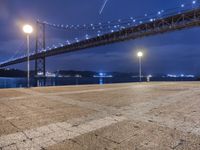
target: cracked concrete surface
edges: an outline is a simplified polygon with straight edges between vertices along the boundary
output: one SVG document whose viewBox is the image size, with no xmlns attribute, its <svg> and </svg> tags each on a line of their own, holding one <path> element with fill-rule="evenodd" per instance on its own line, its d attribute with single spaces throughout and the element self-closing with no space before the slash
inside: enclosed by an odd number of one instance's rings
<svg viewBox="0 0 200 150">
<path fill-rule="evenodd" d="M 104 85 L 74 86 L 53 87 L 22 89 L 10 89 L 0 90 L 0 150 L 38 150 L 42 149 L 51 150 L 127 150 L 169 150 L 195 150 L 200 149 L 200 82 L 156 82 L 154 83 L 142 83 L 116 84 Z"/>
</svg>

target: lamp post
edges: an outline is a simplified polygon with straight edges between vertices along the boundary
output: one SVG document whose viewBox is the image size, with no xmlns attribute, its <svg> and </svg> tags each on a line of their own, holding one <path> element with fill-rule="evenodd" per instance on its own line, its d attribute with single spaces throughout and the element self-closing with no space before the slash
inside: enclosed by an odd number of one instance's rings
<svg viewBox="0 0 200 150">
<path fill-rule="evenodd" d="M 30 35 L 33 31 L 33 30 L 32 26 L 27 24 L 28 25 L 24 25 L 23 28 L 24 33 L 27 35 L 27 88 L 31 87 L 30 86 L 30 60 L 29 56 L 30 46 Z"/>
<path fill-rule="evenodd" d="M 142 63 L 141 65 L 142 62 L 141 61 L 143 56 L 143 52 L 139 51 L 137 54 L 137 55 L 139 59 L 139 80 L 141 83 L 142 79 Z"/>
</svg>

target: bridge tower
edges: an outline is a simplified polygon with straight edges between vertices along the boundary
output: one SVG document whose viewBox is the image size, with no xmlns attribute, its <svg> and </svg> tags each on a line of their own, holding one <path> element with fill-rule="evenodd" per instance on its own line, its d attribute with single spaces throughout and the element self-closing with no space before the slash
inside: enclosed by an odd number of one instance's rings
<svg viewBox="0 0 200 150">
<path fill-rule="evenodd" d="M 46 84 L 46 61 L 45 56 L 43 57 L 39 57 L 35 59 L 35 77 L 37 85 L 38 86 L 45 86 Z M 45 27 L 45 23 L 42 23 L 38 21 L 36 23 L 36 41 L 35 50 L 35 54 L 39 53 L 41 50 L 45 50 L 46 48 L 46 44 Z"/>
</svg>

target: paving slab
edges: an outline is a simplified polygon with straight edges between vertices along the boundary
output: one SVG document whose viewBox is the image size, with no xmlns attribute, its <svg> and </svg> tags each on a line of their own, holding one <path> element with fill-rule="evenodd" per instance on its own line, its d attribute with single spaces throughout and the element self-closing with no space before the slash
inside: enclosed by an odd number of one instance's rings
<svg viewBox="0 0 200 150">
<path fill-rule="evenodd" d="M 186 150 L 190 149 L 195 150 L 200 149 L 200 140 L 199 136 L 192 135 L 188 133 L 182 132 L 179 131 L 179 130 L 167 128 L 168 127 L 162 127 L 158 125 L 160 124 L 139 122 L 138 124 L 139 126 L 137 133 L 133 135 L 133 136 L 122 142 L 116 147 L 113 149 L 118 150 L 133 150 L 131 149 L 137 150 L 135 149 L 144 150 L 158 150 L 162 149 L 166 150 L 170 150 L 174 149 L 179 150 Z"/>
<path fill-rule="evenodd" d="M 83 146 L 73 141 L 67 140 L 65 141 L 64 141 L 58 144 L 48 147 L 48 150 L 87 150 L 86 147 Z"/>
<path fill-rule="evenodd" d="M 142 86 L 137 84 L 133 86 L 129 86 L 129 88 L 125 88 L 112 90 L 91 92 L 89 93 L 65 94 L 59 95 L 65 98 L 69 98 L 74 99 L 79 101 L 92 102 L 97 103 L 103 105 L 109 106 L 113 106 L 118 108 L 126 106 L 129 106 L 130 104 L 139 103 L 145 102 L 145 101 L 153 99 L 156 97 L 157 98 L 170 94 L 174 94 L 178 92 L 187 90 L 189 88 L 185 87 L 181 88 L 182 87 L 177 87 L 162 85 L 155 85 L 147 84 Z"/>
<path fill-rule="evenodd" d="M 42 93 L 62 93 L 67 91 L 68 92 L 80 92 L 85 90 L 89 91 L 90 90 L 96 90 L 105 89 L 105 88 L 107 89 L 112 88 L 117 86 L 118 87 L 130 86 L 132 84 L 128 83 L 125 83 L 127 84 L 109 84 L 101 86 L 97 85 L 86 85 L 70 86 L 63 86 L 51 87 L 37 88 L 31 89 L 34 91 Z"/>
<path fill-rule="evenodd" d="M 9 133 L 33 128 L 38 127 L 52 123 L 56 122 L 60 122 L 75 118 L 79 118 L 90 114 L 95 112 L 94 111 L 76 106 L 68 105 L 64 103 L 57 101 L 50 101 L 47 99 L 43 97 L 34 96 L 28 99 L 24 98 L 15 100 L 8 100 L 1 103 L 0 103 L 0 108 L 1 106 L 0 113 L 1 111 L 0 124 L 0 135 L 8 134 Z M 2 104 L 3 103 L 7 104 L 6 105 Z"/>
<path fill-rule="evenodd" d="M 176 102 L 165 106 L 160 106 L 151 110 L 150 110 L 148 114 L 156 116 L 158 116 L 161 118 L 166 118 L 175 120 L 185 122 L 185 121 L 193 123 L 194 125 L 196 124 L 200 124 L 200 103 L 200 95 L 199 91 L 191 91 L 190 95 L 185 95 L 184 97 L 180 97 Z M 192 97 L 191 95 L 192 93 Z"/>
<path fill-rule="evenodd" d="M 5 89 L 1 89 L 0 92 L 0 100 L 3 99 L 15 98 L 16 97 L 27 96 L 27 94 L 24 94 L 26 93 L 20 91 L 17 89 L 8 89 L 10 90 Z"/>
<path fill-rule="evenodd" d="M 125 121 L 115 124 L 111 125 L 111 126 L 100 129 L 95 132 L 95 134 L 107 139 L 109 139 L 109 140 L 119 144 L 120 143 L 128 139 L 133 136 L 135 136 L 139 134 L 140 134 L 140 129 L 141 131 L 142 126 L 140 126 L 140 124 L 136 122 L 137 123 L 133 123 L 132 121 Z"/>
<path fill-rule="evenodd" d="M 74 141 L 80 145 L 85 149 L 90 150 L 112 150 L 116 145 L 116 143 L 110 140 L 99 136 L 93 132 L 91 132 L 93 133 L 85 134 L 74 139 L 72 140 Z"/>
</svg>

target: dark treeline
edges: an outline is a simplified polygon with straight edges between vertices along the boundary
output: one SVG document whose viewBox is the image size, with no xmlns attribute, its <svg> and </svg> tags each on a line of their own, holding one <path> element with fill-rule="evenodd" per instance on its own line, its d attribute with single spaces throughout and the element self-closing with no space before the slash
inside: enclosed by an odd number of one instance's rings
<svg viewBox="0 0 200 150">
<path fill-rule="evenodd" d="M 91 71 L 83 71 L 67 70 L 69 71 L 65 70 L 61 70 L 59 71 L 53 72 L 57 77 L 59 76 L 68 77 L 66 76 L 75 77 L 78 75 L 82 77 L 93 77 L 95 75 L 99 76 L 99 72 Z M 0 77 L 25 77 L 27 76 L 27 72 L 25 71 L 14 69 L 0 69 Z M 127 77 L 136 76 L 137 74 L 138 73 L 132 74 L 134 73 L 127 73 L 111 72 L 104 72 L 105 75 L 112 75 L 114 77 Z M 31 73 L 30 73 L 32 77 L 34 76 L 34 72 L 32 70 Z"/>
<path fill-rule="evenodd" d="M 24 71 L 13 69 L 0 69 L 0 77 L 26 77 L 26 71 Z"/>
<path fill-rule="evenodd" d="M 82 71 L 68 70 L 69 71 L 63 70 L 62 70 L 55 72 L 56 75 L 59 76 L 57 75 L 66 76 L 71 76 L 73 77 L 77 75 L 81 75 L 83 77 L 93 77 L 95 75 L 99 75 L 99 72 L 89 71 Z M 127 73 L 111 72 L 104 72 L 105 75 L 112 75 L 114 77 L 130 77 L 138 74 L 136 73 Z"/>
<path fill-rule="evenodd" d="M 84 77 L 93 77 L 95 75 L 97 76 L 101 74 L 99 72 L 91 71 L 83 71 L 67 70 L 61 70 L 59 71 L 53 72 L 53 75 L 54 73 L 56 77 L 75 77 L 79 76 Z M 27 72 L 25 71 L 14 69 L 0 69 L 0 77 L 25 77 L 27 76 Z M 104 75 L 112 75 L 112 76 L 117 78 L 136 77 L 138 76 L 138 73 L 128 73 L 112 72 L 104 72 Z M 154 74 L 153 76 L 154 78 L 158 78 L 166 76 L 165 74 Z M 34 71 L 31 71 L 30 74 L 33 78 L 34 75 Z M 195 81 L 196 80 L 199 80 L 200 82 L 200 77 L 196 77 Z M 144 72 L 144 76 L 146 76 L 145 74 Z"/>
</svg>

